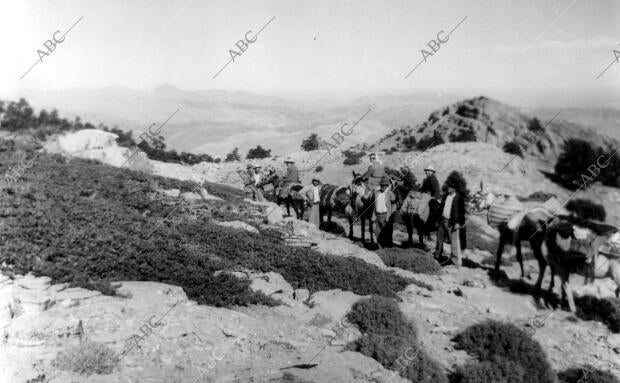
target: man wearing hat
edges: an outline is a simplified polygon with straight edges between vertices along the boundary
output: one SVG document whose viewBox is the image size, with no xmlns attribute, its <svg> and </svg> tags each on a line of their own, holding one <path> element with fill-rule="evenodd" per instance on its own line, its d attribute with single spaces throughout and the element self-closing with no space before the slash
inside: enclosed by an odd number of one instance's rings
<svg viewBox="0 0 620 383">
<path fill-rule="evenodd" d="M 278 195 L 282 198 L 286 198 L 289 194 L 291 183 L 300 183 L 299 175 L 299 171 L 295 164 L 294 160 L 289 156 L 284 162 L 287 167 L 286 173 L 282 179 L 280 185 Z"/>
<path fill-rule="evenodd" d="M 381 179 L 386 176 L 385 168 L 377 159 L 376 153 L 369 153 L 370 164 L 368 169 L 361 177 L 367 180 L 367 186 L 373 190 L 378 190 Z"/>
<path fill-rule="evenodd" d="M 392 221 L 394 209 L 392 204 L 396 202 L 396 197 L 390 187 L 390 183 L 387 177 L 382 177 L 379 183 L 379 190 L 375 191 L 375 209 L 374 213 L 376 226 L 375 227 L 375 235 L 380 246 L 392 246 L 392 233 L 389 227 L 393 222 Z"/>
<path fill-rule="evenodd" d="M 321 183 L 319 178 L 320 177 L 316 176 L 312 178 L 312 184 L 306 190 L 304 195 L 308 204 L 309 208 L 308 222 L 314 225 L 318 230 L 320 226 L 320 195 Z"/>
<path fill-rule="evenodd" d="M 434 167 L 431 164 L 424 169 L 426 176 L 423 182 L 421 187 L 420 192 L 426 193 L 432 195 L 430 196 L 439 202 L 440 196 L 440 188 L 439 183 L 435 175 L 436 172 Z"/>
<path fill-rule="evenodd" d="M 244 172 L 239 169 L 238 172 L 244 183 L 244 191 L 246 195 L 246 198 L 254 200 L 263 201 L 264 199 L 260 191 L 257 186 L 256 179 L 256 175 L 253 164 L 248 164 L 246 167 L 246 171 Z"/>
<path fill-rule="evenodd" d="M 451 244 L 451 256 L 456 258 L 456 266 L 461 267 L 461 255 L 460 230 L 465 226 L 465 206 L 463 194 L 458 185 L 449 178 L 445 185 L 447 191 L 442 200 L 440 207 L 441 215 L 437 237 L 437 241 L 435 254 L 435 258 L 439 260 L 442 257 L 444 237 L 449 236 Z"/>
</svg>

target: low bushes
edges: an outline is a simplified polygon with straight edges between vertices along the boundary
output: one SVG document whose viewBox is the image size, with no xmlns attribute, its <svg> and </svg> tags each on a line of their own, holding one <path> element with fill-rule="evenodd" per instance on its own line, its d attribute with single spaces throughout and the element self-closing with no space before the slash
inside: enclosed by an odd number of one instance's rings
<svg viewBox="0 0 620 383">
<path fill-rule="evenodd" d="M 503 151 L 509 154 L 517 155 L 518 156 L 523 157 L 523 151 L 521 147 L 518 143 L 514 141 L 510 141 L 505 143 L 502 148 Z"/>
<path fill-rule="evenodd" d="M 603 205 L 595 203 L 590 200 L 586 199 L 571 199 L 566 205 L 566 209 L 574 213 L 579 217 L 587 220 L 591 219 L 601 221 L 605 221 L 606 217 L 606 211 Z"/>
<path fill-rule="evenodd" d="M 344 165 L 356 165 L 360 163 L 360 159 L 365 156 L 365 152 L 354 152 L 350 150 L 346 150 L 341 153 L 345 156 L 345 160 L 343 162 Z"/>
<path fill-rule="evenodd" d="M 469 363 L 464 366 L 458 367 L 454 377 L 451 381 L 451 383 L 513 383 L 520 383 L 527 382 L 524 380 L 525 370 L 520 364 L 504 359 L 496 359 L 493 361 L 483 361 L 479 363 Z"/>
<path fill-rule="evenodd" d="M 589 295 L 586 295 L 575 298 L 575 303 L 577 310 L 577 316 L 585 320 L 591 320 L 598 321 L 607 325 L 610 330 L 615 333 L 620 333 L 620 300 L 615 298 L 608 298 L 600 299 Z"/>
<path fill-rule="evenodd" d="M 608 372 L 602 371 L 589 365 L 578 368 L 572 368 L 563 371 L 558 374 L 558 379 L 560 383 L 620 383 L 620 379 Z"/>
<path fill-rule="evenodd" d="M 77 345 L 60 352 L 52 362 L 55 367 L 61 370 L 69 371 L 83 375 L 102 374 L 110 374 L 118 361 L 118 358 L 110 348 L 103 344 L 90 341 L 85 341 Z"/>
<path fill-rule="evenodd" d="M 481 361 L 481 365 L 467 366 L 455 373 L 457 381 L 465 383 L 481 382 L 480 377 L 504 374 L 506 379 L 511 382 L 544 383 L 554 383 L 556 377 L 541 346 L 520 328 L 512 324 L 495 321 L 487 321 L 469 327 L 453 339 L 456 344 L 455 348 L 463 350 L 476 357 Z M 515 369 L 515 366 L 520 366 L 520 369 Z"/>
<path fill-rule="evenodd" d="M 408 322 L 394 301 L 386 298 L 374 296 L 368 299 L 361 300 L 354 305 L 347 316 L 348 321 L 357 326 L 363 334 L 361 338 L 347 345 L 346 349 L 359 352 L 376 360 L 385 367 L 396 371 L 400 375 L 414 382 L 431 383 L 449 383 L 443 371 L 443 367 L 426 353 L 417 342 L 417 331 L 414 325 Z"/>
<path fill-rule="evenodd" d="M 42 155 L 19 178 L 14 187 L 0 191 L 0 264 L 5 263 L 4 271 L 22 274 L 30 272 L 51 277 L 54 283 L 68 282 L 72 285 L 98 290 L 106 294 L 114 294 L 109 282 L 128 280 L 142 280 L 168 283 L 182 287 L 190 298 L 201 304 L 220 306 L 256 304 L 277 304 L 271 299 L 248 289 L 249 282 L 225 273 L 213 277 L 214 271 L 241 267 L 265 272 L 272 271 L 280 273 L 296 288 L 305 288 L 311 291 L 341 289 L 364 295 L 374 294 L 392 296 L 408 284 L 408 280 L 368 264 L 359 259 L 328 256 L 309 249 L 285 246 L 276 238 L 244 232 L 211 224 L 207 215 L 189 219 L 182 206 L 166 204 L 157 197 L 156 190 L 176 188 L 184 192 L 194 190 L 197 185 L 191 182 L 173 180 L 77 159 L 68 160 L 60 156 Z M 232 215 L 248 208 L 240 201 L 239 191 L 224 186 L 206 183 L 205 187 L 211 193 L 230 200 L 204 203 L 206 208 L 213 207 Z M 15 164 L 15 156 L 9 150 L 0 152 L 0 174 Z"/>
<path fill-rule="evenodd" d="M 441 273 L 442 269 L 440 264 L 431 256 L 427 253 L 421 250 L 415 249 L 386 248 L 382 248 L 376 252 L 385 264 L 389 267 L 396 267 L 416 273 L 428 274 L 435 275 Z"/>
</svg>

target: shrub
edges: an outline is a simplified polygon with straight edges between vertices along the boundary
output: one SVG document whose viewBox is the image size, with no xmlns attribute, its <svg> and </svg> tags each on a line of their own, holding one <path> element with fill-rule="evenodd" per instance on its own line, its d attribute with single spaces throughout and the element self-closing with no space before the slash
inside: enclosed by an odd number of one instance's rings
<svg viewBox="0 0 620 383">
<path fill-rule="evenodd" d="M 235 147 L 231 152 L 227 154 L 224 161 L 227 162 L 240 161 L 240 158 L 239 151 L 238 147 Z"/>
<path fill-rule="evenodd" d="M 603 205 L 594 203 L 590 200 L 586 199 L 571 199 L 566 205 L 566 209 L 574 213 L 579 217 L 587 220 L 592 219 L 592 220 L 605 221 L 606 217 L 606 211 Z"/>
<path fill-rule="evenodd" d="M 402 144 L 408 149 L 410 149 L 414 148 L 417 142 L 414 136 L 407 136 L 402 140 Z"/>
<path fill-rule="evenodd" d="M 617 155 L 610 158 L 610 154 L 606 154 L 601 148 L 594 148 L 589 142 L 576 139 L 571 139 L 566 142 L 555 166 L 555 173 L 564 185 L 570 188 L 587 188 L 596 179 L 607 185 L 614 186 L 617 181 L 620 174 L 620 169 L 614 166 L 619 164 Z M 599 176 L 593 176 L 588 169 L 592 165 L 599 167 L 597 164 L 608 166 L 601 167 Z"/>
<path fill-rule="evenodd" d="M 475 356 L 481 361 L 496 362 L 498 357 L 522 366 L 525 372 L 523 381 L 530 383 L 555 383 L 555 375 L 540 344 L 534 340 L 521 329 L 513 324 L 490 320 L 469 327 L 453 339 L 456 344 L 455 348 L 463 350 Z"/>
<path fill-rule="evenodd" d="M 524 379 L 525 371 L 520 364 L 504 359 L 497 359 L 493 361 L 485 361 L 478 363 L 469 363 L 462 367 L 458 367 L 451 380 L 452 383 L 487 383 L 491 382 L 498 383 L 527 383 Z"/>
<path fill-rule="evenodd" d="M 118 358 L 110 348 L 103 344 L 90 341 L 85 341 L 77 345 L 60 352 L 56 357 L 52 363 L 56 367 L 62 370 L 69 371 L 83 375 L 100 374 L 110 374 L 118 361 Z"/>
<path fill-rule="evenodd" d="M 523 151 L 520 145 L 515 141 L 509 141 L 511 142 L 506 142 L 502 148 L 504 152 L 522 157 L 523 157 Z"/>
<path fill-rule="evenodd" d="M 479 110 L 478 108 L 468 104 L 462 103 L 457 109 L 456 114 L 467 118 L 477 118 L 479 114 Z"/>
<path fill-rule="evenodd" d="M 616 298 L 607 298 L 601 299 L 587 295 L 575 298 L 575 303 L 577 310 L 577 316 L 585 320 L 594 320 L 606 324 L 610 330 L 615 333 L 620 333 L 620 300 Z"/>
<path fill-rule="evenodd" d="M 452 171 L 448 176 L 442 188 L 445 191 L 448 185 L 453 185 L 458 192 L 462 193 L 466 201 L 469 197 L 469 191 L 467 187 L 467 183 L 465 179 L 461 173 L 457 171 Z"/>
<path fill-rule="evenodd" d="M 324 169 L 322 165 L 320 165 L 315 168 L 315 172 L 318 172 L 316 173 L 323 171 L 323 169 Z"/>
<path fill-rule="evenodd" d="M 363 152 L 354 152 L 350 150 L 346 150 L 341 153 L 345 156 L 345 159 L 343 163 L 345 165 L 356 165 L 360 163 L 360 159 L 366 154 Z"/>
<path fill-rule="evenodd" d="M 258 145 L 257 147 L 249 150 L 247 156 L 246 154 L 246 159 L 259 159 L 271 157 L 271 150 L 267 150 Z"/>
<path fill-rule="evenodd" d="M 417 332 L 414 325 L 408 322 L 394 301 L 386 298 L 374 296 L 370 298 L 362 300 L 354 304 L 347 316 L 348 321 L 358 326 L 364 336 L 347 345 L 346 349 L 359 352 L 376 360 L 385 367 L 394 370 L 404 377 L 414 382 L 433 383 L 448 383 L 447 377 L 443 371 L 443 367 L 426 353 L 417 343 Z"/>
<path fill-rule="evenodd" d="M 408 338 L 414 342 L 417 338 L 417 332 L 414 326 L 408 322 L 400 310 L 396 302 L 392 299 L 376 296 L 370 298 L 361 300 L 354 304 L 351 310 L 347 315 L 348 321 L 357 326 L 362 333 L 382 334 L 401 335 Z"/>
<path fill-rule="evenodd" d="M 425 150 L 445 143 L 445 142 L 440 134 L 436 131 L 435 131 L 433 135 L 434 136 L 428 136 L 419 140 L 417 144 L 417 148 L 421 150 Z"/>
<path fill-rule="evenodd" d="M 477 136 L 475 132 L 472 128 L 468 128 L 470 129 L 459 129 L 459 131 L 458 132 L 454 132 L 450 134 L 449 139 L 450 142 L 473 142 L 477 141 Z"/>
<path fill-rule="evenodd" d="M 597 369 L 590 365 L 586 365 L 579 368 L 571 368 L 558 373 L 558 379 L 560 383 L 620 383 L 620 379 L 619 379 L 610 373 Z"/>
<path fill-rule="evenodd" d="M 535 133 L 537 133 L 544 130 L 544 129 L 540 123 L 540 121 L 535 117 L 530 120 L 529 120 L 527 128 L 531 131 Z"/>
<path fill-rule="evenodd" d="M 435 275 L 441 273 L 442 269 L 439 263 L 431 256 L 427 253 L 423 251 L 415 249 L 407 249 L 407 250 L 396 248 L 382 248 L 376 252 L 383 261 L 388 267 L 396 267 L 416 273 L 428 274 Z"/>
<path fill-rule="evenodd" d="M 310 136 L 302 141 L 301 148 L 305 151 L 319 150 L 319 139 L 317 134 L 313 132 Z"/>
<path fill-rule="evenodd" d="M 558 196 L 552 193 L 548 193 L 541 191 L 537 191 L 533 193 L 532 193 L 527 197 L 523 200 L 527 201 L 544 202 L 550 199 L 550 198 L 554 198 Z"/>
</svg>

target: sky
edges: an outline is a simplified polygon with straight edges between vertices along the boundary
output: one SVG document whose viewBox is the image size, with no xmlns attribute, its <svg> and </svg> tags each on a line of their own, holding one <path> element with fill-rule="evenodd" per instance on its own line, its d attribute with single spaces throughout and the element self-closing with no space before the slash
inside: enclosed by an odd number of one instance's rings
<svg viewBox="0 0 620 383">
<path fill-rule="evenodd" d="M 66 0 L 22 1 L 1 0 L 0 32 L 3 37 L 3 53 L 0 62 L 0 88 L 14 90 L 122 87 L 148 89 L 167 84 L 189 90 L 223 89 L 273 93 L 338 92 L 370 93 L 396 91 L 473 89 L 509 91 L 521 89 L 597 90 L 620 91 L 620 67 L 614 60 L 613 49 L 620 50 L 620 0 L 530 0 L 508 1 L 493 0 L 423 1 L 399 0 L 257 0 L 253 1 L 147 0 L 122 1 Z M 38 49 L 45 50 L 43 43 L 75 25 L 50 55 L 39 60 Z M 262 29 L 255 42 L 225 67 L 231 58 L 230 50 L 240 51 L 234 44 L 247 34 L 251 39 Z M 439 35 L 444 41 L 451 30 L 448 40 L 433 51 L 427 44 Z M 608 66 L 608 70 L 597 80 L 598 75 Z"/>
</svg>

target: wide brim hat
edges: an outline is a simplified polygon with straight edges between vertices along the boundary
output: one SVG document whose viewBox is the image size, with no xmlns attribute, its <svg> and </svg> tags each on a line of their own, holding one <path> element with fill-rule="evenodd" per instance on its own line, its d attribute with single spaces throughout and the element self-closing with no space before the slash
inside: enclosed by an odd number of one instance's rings
<svg viewBox="0 0 620 383">
<path fill-rule="evenodd" d="M 246 167 L 246 169 L 252 169 L 253 167 L 253 165 L 252 164 L 248 164 Z"/>
<path fill-rule="evenodd" d="M 313 177 L 311 181 L 316 181 L 320 183 L 321 183 L 321 181 L 319 177 Z"/>
<path fill-rule="evenodd" d="M 425 171 L 431 171 L 435 173 L 436 173 L 436 172 L 435 168 L 431 165 L 427 166 L 424 170 Z"/>
<path fill-rule="evenodd" d="M 285 159 L 284 162 L 285 163 L 295 163 L 295 161 L 290 157 L 289 157 Z"/>
<path fill-rule="evenodd" d="M 382 178 L 379 185 L 382 186 L 389 186 L 390 184 L 389 180 L 386 178 Z"/>
<path fill-rule="evenodd" d="M 252 168 L 257 169 L 263 168 L 259 165 L 257 165 Z"/>
</svg>

